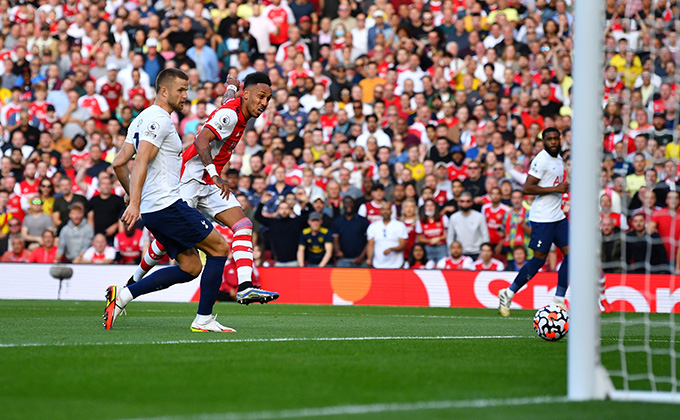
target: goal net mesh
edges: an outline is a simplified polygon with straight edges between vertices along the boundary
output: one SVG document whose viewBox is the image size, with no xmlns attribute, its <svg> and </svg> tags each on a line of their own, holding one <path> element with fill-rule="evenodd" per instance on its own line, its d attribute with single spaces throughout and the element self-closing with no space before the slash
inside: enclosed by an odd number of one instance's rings
<svg viewBox="0 0 680 420">
<path fill-rule="evenodd" d="M 678 345 L 676 341 L 676 311 L 680 310 L 680 294 L 676 282 L 680 217 L 677 213 L 679 182 L 678 116 L 680 112 L 680 72 L 680 41 L 676 35 L 680 28 L 672 9 L 660 9 L 659 5 L 666 2 L 652 2 L 652 9 L 646 13 L 639 2 L 621 2 L 614 14 L 607 13 L 605 38 L 604 139 L 604 157 L 600 197 L 602 246 L 601 257 L 606 289 L 605 297 L 614 312 L 601 315 L 601 360 L 611 379 L 613 391 L 610 395 L 628 398 L 633 394 L 664 395 L 678 398 Z"/>
</svg>

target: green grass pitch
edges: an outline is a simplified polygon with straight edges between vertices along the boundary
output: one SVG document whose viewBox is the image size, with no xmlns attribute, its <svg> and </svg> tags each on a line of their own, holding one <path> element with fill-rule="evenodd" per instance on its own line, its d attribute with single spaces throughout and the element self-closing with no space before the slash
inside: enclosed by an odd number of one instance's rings
<svg viewBox="0 0 680 420">
<path fill-rule="evenodd" d="M 566 403 L 566 340 L 551 343 L 538 339 L 532 328 L 533 311 L 515 311 L 509 319 L 501 319 L 494 310 L 427 308 L 359 307 L 216 304 L 219 321 L 238 330 L 236 334 L 191 333 L 189 329 L 197 304 L 132 303 L 110 332 L 102 328 L 103 302 L 42 301 L 0 301 L 0 419 L 266 419 L 289 418 L 411 419 L 488 418 L 517 419 L 538 418 L 563 419 L 587 418 L 602 419 L 677 418 L 678 405 L 608 402 Z M 605 317 L 602 328 L 603 344 L 612 344 L 620 331 L 612 315 Z M 646 371 L 646 357 L 627 357 L 629 371 Z M 628 329 L 626 335 L 634 344 L 645 336 L 642 324 Z M 651 329 L 652 344 L 662 346 L 670 330 Z M 613 365 L 621 358 L 612 352 L 604 358 Z M 653 368 L 664 371 L 664 357 Z M 668 319 L 667 315 L 655 315 L 656 320 Z"/>
</svg>

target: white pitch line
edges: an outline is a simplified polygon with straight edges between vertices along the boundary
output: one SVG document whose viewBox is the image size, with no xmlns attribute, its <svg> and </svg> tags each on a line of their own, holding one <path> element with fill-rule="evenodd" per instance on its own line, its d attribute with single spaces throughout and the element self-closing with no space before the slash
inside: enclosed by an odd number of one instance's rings
<svg viewBox="0 0 680 420">
<path fill-rule="evenodd" d="M 566 397 L 558 396 L 542 396 L 538 397 L 499 399 L 454 400 L 434 401 L 425 401 L 409 403 L 391 403 L 356 405 L 344 405 L 323 407 L 265 411 L 240 413 L 232 412 L 182 416 L 168 416 L 131 419 L 130 420 L 244 420 L 263 420 L 331 416 L 344 416 L 393 412 L 403 412 L 425 410 L 459 409 L 464 408 L 481 408 L 505 406 L 514 406 L 556 403 L 564 403 L 568 401 Z"/>
<path fill-rule="evenodd" d="M 379 341 L 402 340 L 463 340 L 486 339 L 502 339 L 533 338 L 533 336 L 525 335 L 489 335 L 485 336 L 376 336 L 354 337 L 294 337 L 272 338 L 246 339 L 191 340 L 175 340 L 143 342 L 107 342 L 73 343 L 0 343 L 0 348 L 41 347 L 95 346 L 149 345 L 199 344 L 224 343 L 248 343 L 271 342 L 304 342 L 327 341 Z"/>
</svg>

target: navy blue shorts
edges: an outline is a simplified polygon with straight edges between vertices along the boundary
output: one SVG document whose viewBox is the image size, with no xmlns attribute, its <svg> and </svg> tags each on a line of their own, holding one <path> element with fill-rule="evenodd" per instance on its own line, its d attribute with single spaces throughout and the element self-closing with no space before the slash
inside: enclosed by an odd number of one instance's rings
<svg viewBox="0 0 680 420">
<path fill-rule="evenodd" d="M 540 222 L 531 222 L 531 226 L 532 230 L 531 235 L 531 240 L 529 244 L 529 247 L 534 250 L 546 253 L 550 251 L 551 244 L 554 243 L 559 248 L 561 248 L 568 245 L 569 229 L 569 224 L 567 218 L 565 218 L 559 221 L 542 223 Z"/>
<path fill-rule="evenodd" d="M 180 199 L 167 208 L 154 212 L 142 214 L 142 220 L 144 224 L 159 242 L 165 247 L 167 253 L 172 259 L 176 259 L 177 255 L 182 252 L 193 247 L 205 239 L 213 229 L 213 225 L 197 210 L 188 206 L 186 202 Z"/>
</svg>

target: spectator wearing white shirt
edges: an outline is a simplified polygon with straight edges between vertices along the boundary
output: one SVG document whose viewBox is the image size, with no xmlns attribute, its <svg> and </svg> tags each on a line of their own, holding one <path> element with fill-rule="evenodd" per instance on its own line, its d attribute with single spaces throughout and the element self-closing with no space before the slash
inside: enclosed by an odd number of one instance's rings
<svg viewBox="0 0 680 420">
<path fill-rule="evenodd" d="M 373 223 L 368 227 L 367 232 L 368 241 L 367 248 L 367 264 L 375 268 L 388 268 L 397 269 L 402 267 L 404 263 L 404 250 L 408 236 L 407 229 L 403 222 L 396 220 L 392 220 L 392 204 L 388 202 L 384 202 L 381 208 L 381 212 L 382 220 Z"/>
<path fill-rule="evenodd" d="M 323 84 L 317 83 L 314 87 L 310 93 L 306 94 L 300 98 L 300 104 L 302 105 L 305 112 L 308 113 L 313 109 L 321 110 L 324 108 L 326 97 L 326 90 Z"/>
<path fill-rule="evenodd" d="M 131 89 L 135 86 L 132 75 L 132 71 L 135 69 L 139 70 L 140 76 L 140 85 L 147 87 L 151 86 L 150 78 L 143 68 L 144 62 L 144 56 L 141 54 L 135 54 L 132 59 L 131 64 L 119 71 L 117 79 L 122 86 L 124 91 Z"/>
<path fill-rule="evenodd" d="M 108 246 L 104 235 L 100 233 L 95 235 L 91 246 L 83 254 L 81 262 L 97 264 L 111 264 L 115 258 L 116 252 L 112 246 Z"/>
<path fill-rule="evenodd" d="M 366 117 L 366 130 L 362 134 L 357 137 L 356 142 L 356 146 L 362 146 L 366 150 L 367 143 L 369 138 L 372 137 L 376 139 L 378 147 L 387 147 L 391 149 L 392 146 L 390 138 L 383 130 L 379 128 L 378 123 L 378 119 L 375 114 L 371 114 Z"/>
<path fill-rule="evenodd" d="M 449 248 L 454 241 L 460 242 L 463 248 L 463 254 L 469 256 L 474 260 L 478 259 L 481 249 L 481 245 L 489 241 L 489 233 L 485 218 L 482 213 L 472 209 L 472 194 L 465 190 L 460 196 L 458 202 L 459 210 L 452 215 L 449 221 L 449 225 L 447 237 L 447 244 Z"/>
<path fill-rule="evenodd" d="M 271 45 L 270 40 L 270 35 L 278 33 L 279 30 L 275 24 L 265 15 L 261 13 L 262 10 L 260 5 L 253 5 L 253 15 L 248 20 L 250 24 L 249 32 L 257 42 L 257 49 L 260 54 L 265 54 Z"/>
<path fill-rule="evenodd" d="M 357 27 L 352 29 L 350 32 L 352 35 L 352 44 L 354 48 L 357 55 L 363 55 L 368 53 L 368 28 L 366 25 L 366 15 L 363 13 L 359 13 L 356 18 Z"/>
<path fill-rule="evenodd" d="M 491 25 L 489 34 L 484 38 L 483 44 L 486 49 L 491 49 L 493 48 L 504 40 L 504 36 L 501 31 L 501 27 L 497 22 Z"/>
<path fill-rule="evenodd" d="M 114 19 L 114 23 L 111 28 L 111 32 L 114 39 L 116 43 L 121 45 L 122 49 L 122 56 L 128 56 L 130 51 L 130 40 L 128 34 L 124 29 L 124 21 L 122 17 L 117 17 Z M 76 17 L 76 23 L 78 23 L 78 18 L 83 15 L 79 14 Z M 73 23 L 69 28 L 69 32 L 71 31 L 74 25 Z"/>
<path fill-rule="evenodd" d="M 413 92 L 416 93 L 423 92 L 424 90 L 422 79 L 426 74 L 420 67 L 420 57 L 416 54 L 411 54 L 409 61 L 409 68 L 406 70 L 400 73 L 397 79 L 397 88 L 394 93 L 400 95 L 404 89 L 404 82 L 407 80 L 411 80 L 414 85 Z"/>
</svg>

